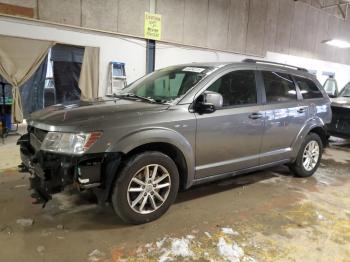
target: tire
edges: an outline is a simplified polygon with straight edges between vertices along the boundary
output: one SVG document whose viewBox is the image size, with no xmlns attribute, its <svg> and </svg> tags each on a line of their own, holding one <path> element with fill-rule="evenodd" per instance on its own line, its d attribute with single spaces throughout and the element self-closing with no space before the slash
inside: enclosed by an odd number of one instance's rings
<svg viewBox="0 0 350 262">
<path fill-rule="evenodd" d="M 300 148 L 296 161 L 292 164 L 289 165 L 293 173 L 298 177 L 309 177 L 313 175 L 319 167 L 321 159 L 322 159 L 323 147 L 322 141 L 320 137 L 315 133 L 309 133 L 305 138 Z M 312 145 L 309 143 L 316 143 L 317 145 L 315 148 L 316 149 L 318 145 L 318 155 L 317 161 L 316 161 L 315 157 L 313 162 L 312 160 L 312 167 L 310 163 L 310 161 L 308 166 L 305 161 L 308 157 L 303 155 L 306 154 L 307 156 L 306 150 L 309 145 Z M 307 169 L 305 165 L 309 167 Z"/>
<path fill-rule="evenodd" d="M 135 155 L 128 159 L 119 174 L 119 176 L 115 183 L 111 199 L 112 206 L 117 215 L 126 223 L 139 224 L 150 222 L 159 218 L 167 211 L 176 198 L 179 187 L 179 175 L 177 167 L 173 160 L 166 155 L 162 153 L 154 151 L 149 151 Z M 146 176 L 148 169 L 149 178 L 148 183 Z M 153 173 L 155 175 L 152 181 Z M 155 168 L 156 172 L 154 173 Z"/>
</svg>

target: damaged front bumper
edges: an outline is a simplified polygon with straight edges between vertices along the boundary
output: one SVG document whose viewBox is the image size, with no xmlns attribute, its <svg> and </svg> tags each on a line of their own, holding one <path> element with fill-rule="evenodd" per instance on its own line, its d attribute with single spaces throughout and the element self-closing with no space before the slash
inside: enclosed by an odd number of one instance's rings
<svg viewBox="0 0 350 262">
<path fill-rule="evenodd" d="M 22 172 L 28 172 L 31 174 L 30 179 L 30 185 L 34 192 L 32 196 L 36 199 L 36 203 L 45 203 L 51 199 L 53 194 L 63 191 L 65 187 L 71 185 L 75 186 L 78 190 L 85 190 L 91 187 L 96 194 L 100 204 L 108 201 L 112 185 L 121 159 L 121 154 L 115 153 L 85 154 L 81 156 L 77 156 L 65 155 L 42 151 L 30 141 L 34 137 L 28 133 L 19 138 L 17 144 L 20 145 L 20 154 L 22 163 L 19 167 Z"/>
<path fill-rule="evenodd" d="M 332 106 L 332 113 L 333 115 L 331 123 L 326 126 L 327 133 L 330 135 L 346 139 L 350 138 L 350 109 L 348 108 L 344 108 L 340 107 Z"/>
</svg>

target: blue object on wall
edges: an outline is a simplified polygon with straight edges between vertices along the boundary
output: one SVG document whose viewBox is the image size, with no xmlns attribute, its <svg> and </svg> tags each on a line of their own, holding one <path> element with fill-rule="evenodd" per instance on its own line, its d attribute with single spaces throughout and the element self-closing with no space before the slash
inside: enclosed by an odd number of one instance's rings
<svg viewBox="0 0 350 262">
<path fill-rule="evenodd" d="M 111 63 L 112 65 L 113 70 L 112 73 L 112 77 L 115 77 L 126 76 L 125 69 L 125 63 L 112 61 Z"/>
<path fill-rule="evenodd" d="M 11 118 L 11 114 L 5 114 L 4 118 L 3 116 L 0 116 L 0 121 L 1 123 L 4 119 L 5 125 L 5 127 L 9 130 L 11 130 L 12 125 Z"/>
</svg>

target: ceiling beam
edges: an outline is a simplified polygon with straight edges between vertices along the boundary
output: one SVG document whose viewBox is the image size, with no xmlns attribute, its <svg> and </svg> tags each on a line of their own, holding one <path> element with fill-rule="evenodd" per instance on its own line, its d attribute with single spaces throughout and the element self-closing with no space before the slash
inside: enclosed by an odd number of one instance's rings
<svg viewBox="0 0 350 262">
<path fill-rule="evenodd" d="M 343 2 L 345 1 L 338 0 L 337 3 L 327 5 L 325 0 L 324 3 L 321 7 L 321 9 L 327 9 L 337 7 L 343 19 L 346 19 L 347 17 L 347 11 L 350 3 L 347 1 Z M 344 9 L 342 8 L 345 7 Z"/>
</svg>

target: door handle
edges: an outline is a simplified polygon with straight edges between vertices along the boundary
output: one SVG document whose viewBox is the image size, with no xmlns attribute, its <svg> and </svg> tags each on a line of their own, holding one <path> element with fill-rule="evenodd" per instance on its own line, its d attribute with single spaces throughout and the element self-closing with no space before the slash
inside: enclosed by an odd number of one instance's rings
<svg viewBox="0 0 350 262">
<path fill-rule="evenodd" d="M 299 113 L 305 113 L 306 112 L 306 108 L 302 107 L 303 108 L 300 108 L 296 111 Z"/>
<path fill-rule="evenodd" d="M 251 113 L 253 114 L 249 115 L 249 118 L 255 120 L 255 119 L 259 119 L 263 117 L 264 116 L 260 113 Z"/>
</svg>

